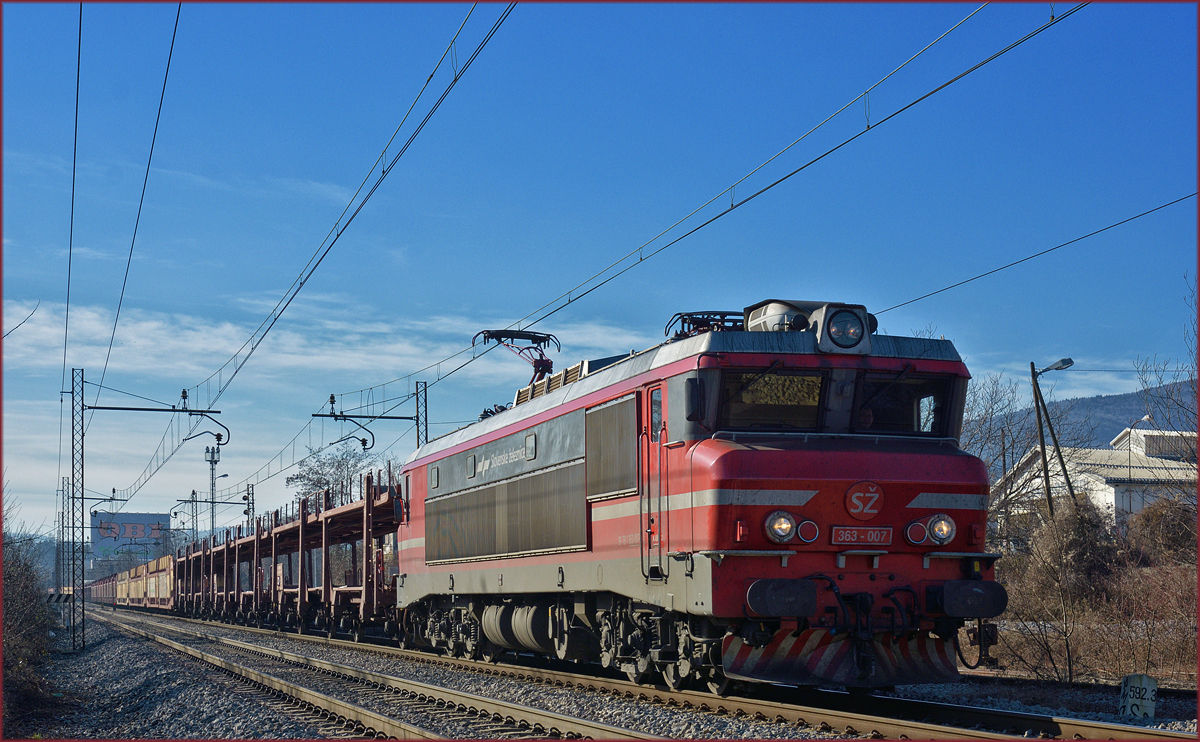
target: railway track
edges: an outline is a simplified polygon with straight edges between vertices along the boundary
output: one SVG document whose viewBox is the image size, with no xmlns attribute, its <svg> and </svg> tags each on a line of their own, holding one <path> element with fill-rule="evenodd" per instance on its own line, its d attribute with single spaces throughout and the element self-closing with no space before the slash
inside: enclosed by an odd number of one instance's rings
<svg viewBox="0 0 1200 742">
<path fill-rule="evenodd" d="M 161 622 L 96 612 L 95 618 L 173 649 L 264 688 L 365 737 L 405 739 L 508 738 L 662 739 L 655 736 L 575 717 L 390 676 L 214 636 L 195 630 L 165 626 Z M 452 728 L 454 734 L 431 730 Z M 402 721 L 400 717 L 425 722 Z M 171 639 L 163 633 L 177 634 Z"/>
<path fill-rule="evenodd" d="M 636 685 L 625 680 L 512 664 L 486 664 L 374 644 L 366 645 L 335 639 L 287 634 L 288 638 L 353 650 L 376 652 L 416 661 L 537 683 L 576 688 L 653 703 L 794 725 L 804 725 L 839 735 L 917 739 L 987 739 L 1029 737 L 1069 739 L 1195 739 L 1194 735 L 1166 730 L 1077 719 L 880 696 L 869 697 L 872 714 L 862 714 L 863 698 L 843 693 L 820 690 L 762 686 L 754 697 L 739 696 L 721 697 L 706 693 Z M 278 636 L 275 631 L 235 627 L 239 630 Z"/>
</svg>

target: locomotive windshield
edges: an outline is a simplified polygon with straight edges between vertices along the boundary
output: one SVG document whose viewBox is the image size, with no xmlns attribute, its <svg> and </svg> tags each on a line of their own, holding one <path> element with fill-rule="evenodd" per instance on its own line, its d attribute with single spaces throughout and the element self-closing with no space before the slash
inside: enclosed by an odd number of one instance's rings
<svg viewBox="0 0 1200 742">
<path fill-rule="evenodd" d="M 898 373 L 866 373 L 862 375 L 855 403 L 851 426 L 855 432 L 875 432 L 893 434 L 918 434 L 946 436 L 949 427 L 947 418 L 952 387 L 952 377 L 910 377 L 906 370 Z"/>
<path fill-rule="evenodd" d="M 777 371 L 774 366 L 765 369 L 738 371 L 727 371 L 722 377 L 719 426 L 726 429 L 779 429 L 817 431 L 819 416 L 823 376 L 819 373 L 800 373 L 789 371 Z"/>
<path fill-rule="evenodd" d="M 955 376 L 913 375 L 911 367 L 899 372 L 852 371 L 845 381 L 854 381 L 855 394 L 852 405 L 844 398 L 828 399 L 827 372 L 784 369 L 777 363 L 765 368 L 727 370 L 721 375 L 718 428 L 726 430 L 766 430 L 948 437 L 953 435 L 956 425 L 949 418 L 955 386 Z"/>
</svg>

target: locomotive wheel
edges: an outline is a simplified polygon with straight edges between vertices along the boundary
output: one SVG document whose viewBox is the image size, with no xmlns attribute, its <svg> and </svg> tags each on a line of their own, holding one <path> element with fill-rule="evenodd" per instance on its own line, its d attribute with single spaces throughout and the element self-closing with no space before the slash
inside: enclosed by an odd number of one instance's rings
<svg viewBox="0 0 1200 742">
<path fill-rule="evenodd" d="M 713 669 L 706 681 L 706 686 L 709 691 L 714 694 L 723 697 L 728 695 L 732 690 L 734 682 L 719 670 Z"/>
<path fill-rule="evenodd" d="M 688 682 L 688 678 L 681 673 L 678 663 L 669 663 L 662 666 L 661 672 L 665 685 L 673 691 L 680 691 Z"/>
<path fill-rule="evenodd" d="M 632 664 L 622 663 L 625 673 L 631 682 L 642 685 L 649 672 L 651 666 L 648 658 L 644 656 L 638 656 Z"/>
<path fill-rule="evenodd" d="M 478 639 L 467 638 L 462 645 L 463 651 L 463 655 L 468 659 L 476 661 L 482 658 L 484 640 Z"/>
<path fill-rule="evenodd" d="M 505 651 L 503 648 L 490 642 L 484 642 L 484 646 L 480 654 L 480 658 L 485 662 L 490 663 L 496 663 L 503 655 Z"/>
</svg>

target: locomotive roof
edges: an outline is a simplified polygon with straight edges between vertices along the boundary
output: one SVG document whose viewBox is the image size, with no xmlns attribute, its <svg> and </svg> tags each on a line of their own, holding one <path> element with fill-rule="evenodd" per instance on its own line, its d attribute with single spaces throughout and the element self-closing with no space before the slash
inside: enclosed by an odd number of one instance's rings
<svg viewBox="0 0 1200 742">
<path fill-rule="evenodd" d="M 574 382 L 488 418 L 461 428 L 429 442 L 412 453 L 404 463 L 442 451 L 538 414 L 626 379 L 701 353 L 779 353 L 817 355 L 816 336 L 811 332 L 718 331 L 701 333 L 690 337 L 669 340 L 606 365 Z M 873 334 L 871 357 L 904 358 L 961 362 L 961 358 L 950 340 L 919 338 Z"/>
</svg>

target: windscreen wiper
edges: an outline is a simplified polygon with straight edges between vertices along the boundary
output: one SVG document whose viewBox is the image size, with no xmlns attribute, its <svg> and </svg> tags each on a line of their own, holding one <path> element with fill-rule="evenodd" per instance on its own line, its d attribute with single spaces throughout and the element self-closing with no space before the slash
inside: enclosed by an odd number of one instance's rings
<svg viewBox="0 0 1200 742">
<path fill-rule="evenodd" d="M 741 385 L 734 396 L 740 398 L 743 392 L 756 383 L 768 374 L 772 373 L 776 369 L 782 365 L 782 360 L 774 360 L 769 367 Z"/>
<path fill-rule="evenodd" d="M 906 365 L 902 371 L 901 371 L 884 386 L 873 394 L 869 399 L 859 405 L 857 409 L 861 409 L 867 407 L 885 392 L 889 390 L 894 385 L 905 377 L 915 367 L 911 365 Z"/>
</svg>

